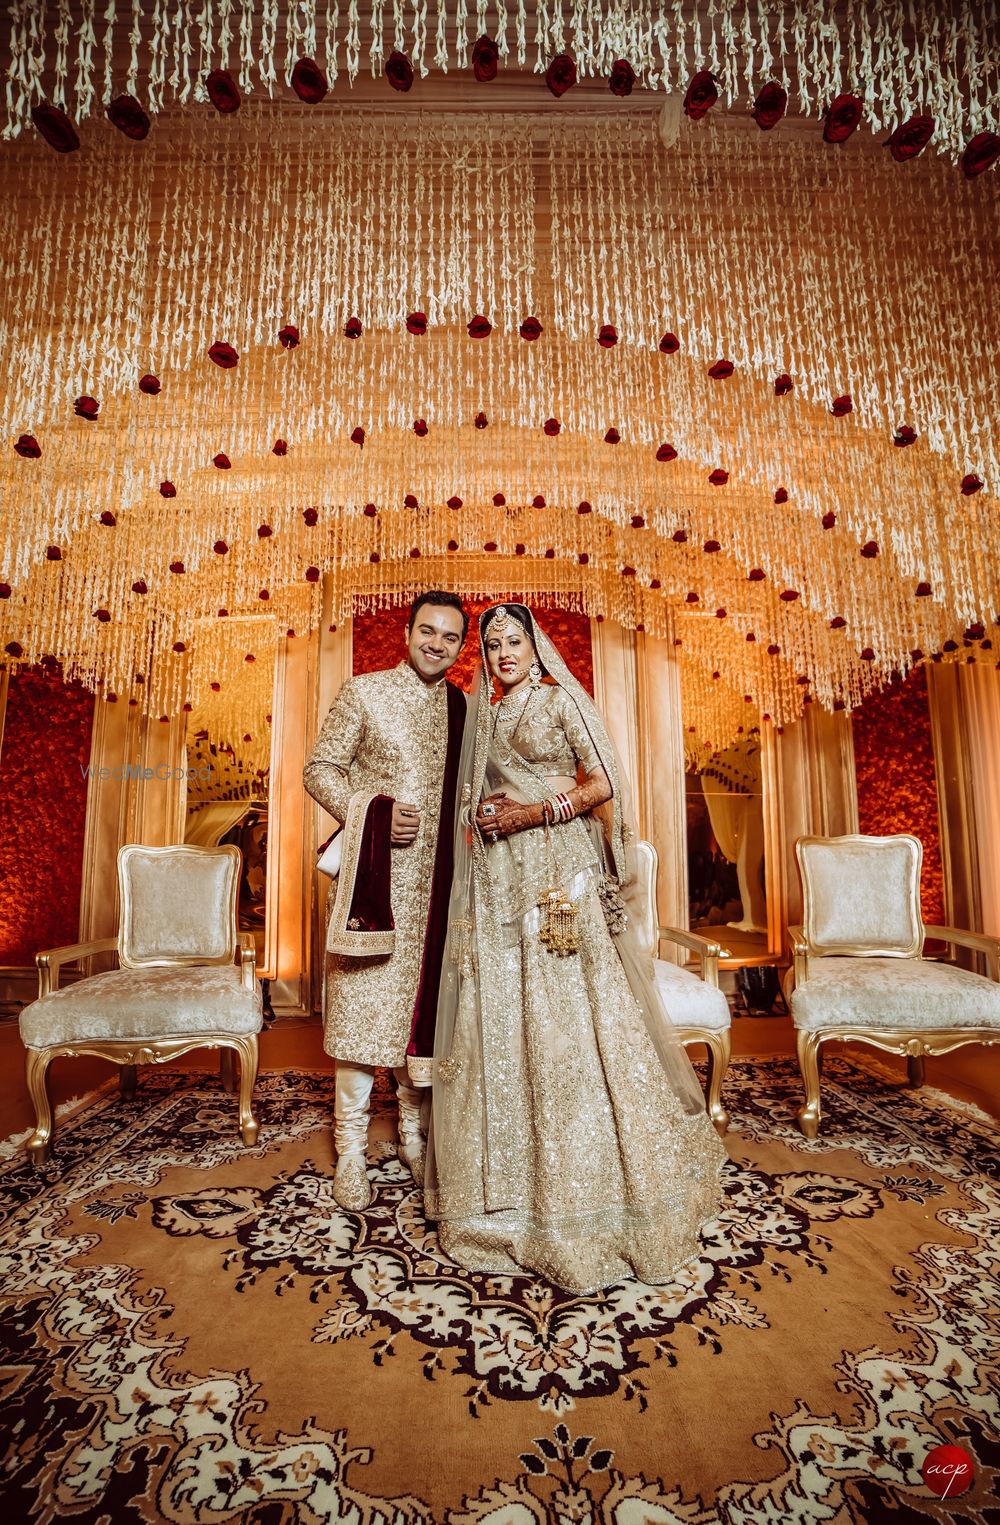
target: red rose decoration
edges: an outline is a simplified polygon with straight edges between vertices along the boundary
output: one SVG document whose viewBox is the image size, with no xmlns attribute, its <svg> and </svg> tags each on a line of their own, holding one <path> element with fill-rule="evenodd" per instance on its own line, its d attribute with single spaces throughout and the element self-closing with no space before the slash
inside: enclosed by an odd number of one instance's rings
<svg viewBox="0 0 1000 1525">
<path fill-rule="evenodd" d="M 519 329 L 520 336 L 525 340 L 531 342 L 536 341 L 543 331 L 543 327 L 535 316 L 528 316 L 522 322 Z"/>
<path fill-rule="evenodd" d="M 532 500 L 532 507 L 536 509 L 543 509 L 546 505 L 546 501 L 543 495 L 535 495 Z"/>
<path fill-rule="evenodd" d="M 270 538 L 273 534 L 273 529 L 268 523 L 263 523 L 258 526 L 257 533 L 259 538 L 262 539 Z"/>
<path fill-rule="evenodd" d="M 757 582 L 765 580 L 766 575 L 763 569 L 759 568 L 753 568 L 748 574 L 748 580 L 752 582 Z"/>
<path fill-rule="evenodd" d="M 926 146 L 934 132 L 935 124 L 934 118 L 928 115 L 915 115 L 906 122 L 897 127 L 883 145 L 889 149 L 892 157 L 896 162 L 905 162 L 919 155 Z"/>
<path fill-rule="evenodd" d="M 649 585 L 651 590 L 656 590 L 660 589 L 661 585 L 659 578 L 652 578 Z"/>
<path fill-rule="evenodd" d="M 4 648 L 6 653 L 13 658 L 18 659 L 23 655 L 23 648 L 19 642 L 11 641 Z"/>
<path fill-rule="evenodd" d="M 292 88 L 302 101 L 311 105 L 321 103 L 328 91 L 328 82 L 325 74 L 312 59 L 300 58 L 293 67 L 291 81 Z"/>
<path fill-rule="evenodd" d="M 863 545 L 860 550 L 861 556 L 867 559 L 874 559 L 879 553 L 878 543 L 872 539 Z"/>
<path fill-rule="evenodd" d="M 609 349 L 617 345 L 618 339 L 618 334 L 616 328 L 610 324 L 603 324 L 599 330 L 598 339 L 598 343 L 604 348 Z"/>
<path fill-rule="evenodd" d="M 0 598 L 5 599 L 9 599 L 11 595 L 11 585 L 6 582 L 0 582 Z"/>
<path fill-rule="evenodd" d="M 492 331 L 492 324 L 483 316 L 478 314 L 469 322 L 467 330 L 470 338 L 477 339 L 482 339 L 488 336 Z"/>
<path fill-rule="evenodd" d="M 581 565 L 585 565 L 589 564 L 589 554 L 585 552 L 578 553 L 578 563 Z"/>
<path fill-rule="evenodd" d="M 753 118 L 762 131 L 771 131 L 785 114 L 787 106 L 787 92 L 776 82 L 770 82 L 764 86 L 757 96 L 752 113 Z"/>
<path fill-rule="evenodd" d="M 46 103 L 41 103 L 33 106 L 30 113 L 33 124 L 48 144 L 58 152 L 66 154 L 78 150 L 81 144 L 77 132 L 64 111 L 53 105 Z"/>
<path fill-rule="evenodd" d="M 790 589 L 785 589 L 779 594 L 780 600 L 787 602 L 793 602 L 798 600 L 800 596 L 798 590 Z"/>
<path fill-rule="evenodd" d="M 635 82 L 635 72 L 630 63 L 624 59 L 617 59 L 613 65 L 609 77 L 609 88 L 612 94 L 620 98 L 628 97 L 632 92 Z"/>
<path fill-rule="evenodd" d="M 823 135 L 827 143 L 838 144 L 847 140 L 857 128 L 861 120 L 863 109 L 863 103 L 859 97 L 848 93 L 837 96 L 828 109 L 826 116 Z"/>
<path fill-rule="evenodd" d="M 315 566 L 309 566 L 305 572 L 305 578 L 307 582 L 314 583 L 318 582 L 320 578 L 320 569 Z"/>
<path fill-rule="evenodd" d="M 549 418 L 545 422 L 543 426 L 544 433 L 550 437 L 555 437 L 560 433 L 561 425 L 557 419 L 553 418 Z"/>
<path fill-rule="evenodd" d="M 375 504 L 368 502 L 364 507 L 363 512 L 366 517 L 372 518 L 377 517 L 377 509 Z"/>
<path fill-rule="evenodd" d="M 679 529 L 673 532 L 672 539 L 675 543 L 682 544 L 687 542 L 688 538 L 687 531 L 683 529 Z"/>
<path fill-rule="evenodd" d="M 861 650 L 860 656 L 861 660 L 868 662 L 873 662 L 875 659 L 875 654 L 873 648 L 869 647 L 866 647 Z"/>
<path fill-rule="evenodd" d="M 478 38 L 473 48 L 472 59 L 472 66 L 475 79 L 479 82 L 488 82 L 495 79 L 498 69 L 499 53 L 497 43 L 491 38 L 485 35 Z"/>
<path fill-rule="evenodd" d="M 631 526 L 635 529 L 642 529 L 645 525 L 645 520 L 643 516 L 639 514 L 631 516 Z"/>
<path fill-rule="evenodd" d="M 452 496 L 447 501 L 447 506 L 449 509 L 456 510 L 460 509 L 463 505 L 463 500 L 457 496 Z"/>
<path fill-rule="evenodd" d="M 272 447 L 272 453 L 280 457 L 286 456 L 288 449 L 287 442 L 283 439 L 277 439 Z"/>
<path fill-rule="evenodd" d="M 710 367 L 707 374 L 712 379 L 726 379 L 732 375 L 735 368 L 733 362 L 725 359 L 720 359 Z"/>
<path fill-rule="evenodd" d="M 715 612 L 715 617 L 718 619 L 725 619 L 727 616 L 727 611 L 725 607 L 720 607 Z"/>
<path fill-rule="evenodd" d="M 714 539 L 709 539 L 704 542 L 703 549 L 704 553 L 713 554 L 719 552 L 721 548 L 720 542 Z"/>
<path fill-rule="evenodd" d="M 791 392 L 793 385 L 791 377 L 787 373 L 783 373 L 774 380 L 774 391 L 776 396 L 784 396 Z"/>
<path fill-rule="evenodd" d="M 620 435 L 618 430 L 612 427 L 608 429 L 604 437 L 604 442 L 613 445 L 615 445 L 620 442 Z"/>
<path fill-rule="evenodd" d="M 96 421 L 99 411 L 99 403 L 90 395 L 85 395 L 78 398 L 74 404 L 74 414 L 88 421 Z"/>
<path fill-rule="evenodd" d="M 238 363 L 238 354 L 230 344 L 216 340 L 210 347 L 208 351 L 209 358 L 222 369 L 233 369 Z"/>
<path fill-rule="evenodd" d="M 111 618 L 110 611 L 104 608 L 101 608 L 94 611 L 94 616 L 99 622 L 106 623 L 110 622 Z"/>
<path fill-rule="evenodd" d="M 428 325 L 426 315 L 420 311 L 414 311 L 409 314 L 405 321 L 405 325 L 408 332 L 413 335 L 421 336 L 426 333 Z"/>
<path fill-rule="evenodd" d="M 711 485 L 716 486 L 721 486 L 726 484 L 729 479 L 729 473 L 722 469 L 715 469 L 710 474 L 708 480 Z"/>
<path fill-rule="evenodd" d="M 521 543 L 516 543 L 514 550 L 516 556 L 523 556 L 526 551 L 526 547 Z"/>
<path fill-rule="evenodd" d="M 318 522 L 318 509 L 313 506 L 303 510 L 303 518 L 306 525 L 313 528 Z"/>
<path fill-rule="evenodd" d="M 278 339 L 283 348 L 290 350 L 298 346 L 300 339 L 299 331 L 297 327 L 289 324 L 284 326 L 279 330 Z"/>
<path fill-rule="evenodd" d="M 152 373 L 146 373 L 140 379 L 138 385 L 141 392 L 147 395 L 153 396 L 158 395 L 161 389 L 161 384 L 158 378 Z"/>
<path fill-rule="evenodd" d="M 108 120 L 127 137 L 134 141 L 141 141 L 149 134 L 151 124 L 149 117 L 135 98 L 128 94 L 122 94 L 111 101 L 105 110 Z"/>
<path fill-rule="evenodd" d="M 677 452 L 674 446 L 668 443 L 662 443 L 656 452 L 656 460 L 659 462 L 668 462 L 677 458 Z"/>
<path fill-rule="evenodd" d="M 545 80 L 548 88 L 554 97 L 559 98 L 577 82 L 577 72 L 575 62 L 571 56 L 565 53 L 557 56 L 550 63 L 545 74 Z"/>
<path fill-rule="evenodd" d="M 845 416 L 851 412 L 853 408 L 852 399 L 847 393 L 834 399 L 830 409 L 832 415 L 839 418 Z"/>
<path fill-rule="evenodd" d="M 186 649 L 185 643 L 181 641 L 178 641 L 173 644 L 173 651 L 178 654 L 183 653 Z"/>
<path fill-rule="evenodd" d="M 841 629 L 846 627 L 846 619 L 839 615 L 832 618 L 829 623 L 829 629 Z"/>
<path fill-rule="evenodd" d="M 213 456 L 213 465 L 218 469 L 223 470 L 227 470 L 231 468 L 231 461 L 225 453 L 221 452 Z"/>
<path fill-rule="evenodd" d="M 428 427 L 424 418 L 419 418 L 414 421 L 413 428 L 414 433 L 419 437 L 424 437 L 428 432 Z"/>
<path fill-rule="evenodd" d="M 351 442 L 358 446 L 359 448 L 363 448 L 366 435 L 364 430 L 361 426 L 357 426 L 352 432 L 350 438 Z"/>
<path fill-rule="evenodd" d="M 487 428 L 488 424 L 488 420 L 486 414 L 481 411 L 476 416 L 474 423 L 476 428 L 480 430 Z"/>
<path fill-rule="evenodd" d="M 452 539 L 447 542 L 447 550 L 450 552 L 455 552 L 459 549 L 458 542 Z"/>
<path fill-rule="evenodd" d="M 176 488 L 172 482 L 165 481 L 160 484 L 159 489 L 160 495 L 166 499 L 174 498 L 176 495 Z"/>
<path fill-rule="evenodd" d="M 241 96 L 237 85 L 228 71 L 219 69 L 209 73 L 205 81 L 205 87 L 211 102 L 219 113 L 225 115 L 232 114 L 239 110 L 241 103 Z"/>
<path fill-rule="evenodd" d="M 780 646 L 776 643 L 770 643 L 767 648 L 767 654 L 772 657 L 778 655 L 780 652 Z"/>
<path fill-rule="evenodd" d="M 692 590 L 687 593 L 684 601 L 689 604 L 696 604 L 701 601 L 698 593 Z"/>
<path fill-rule="evenodd" d="M 99 522 L 103 525 L 109 527 L 116 527 L 117 521 L 115 514 L 110 511 L 106 510 L 101 513 Z"/>
<path fill-rule="evenodd" d="M 169 565 L 169 569 L 172 574 L 179 575 L 183 574 L 185 570 L 183 561 L 179 560 L 174 560 Z"/>
<path fill-rule="evenodd" d="M 497 548 L 497 543 L 494 541 L 489 541 L 484 543 L 483 547 L 484 551 L 489 553 L 496 552 Z"/>
<path fill-rule="evenodd" d="M 836 514 L 830 510 L 822 516 L 822 526 L 824 530 L 832 529 L 836 523 Z"/>
<path fill-rule="evenodd" d="M 991 167 L 1000 156 L 1000 136 L 990 131 L 983 131 L 973 137 L 964 150 L 960 160 L 961 167 L 966 178 L 973 179 Z"/>
<path fill-rule="evenodd" d="M 775 491 L 773 500 L 776 505 L 783 504 L 788 501 L 788 494 L 786 489 L 780 487 Z"/>
<path fill-rule="evenodd" d="M 588 501 L 584 500 L 579 503 L 577 511 L 580 516 L 589 515 L 592 511 L 592 506 Z"/>
<path fill-rule="evenodd" d="M 972 495 L 981 490 L 983 486 L 983 484 L 976 474 L 968 474 L 963 477 L 961 484 L 961 490 L 962 494 L 967 496 Z"/>
<path fill-rule="evenodd" d="M 214 553 L 218 555 L 226 555 L 229 549 L 228 545 L 223 539 L 219 539 L 214 542 L 213 549 Z"/>
<path fill-rule="evenodd" d="M 658 347 L 661 352 L 667 354 L 672 354 L 677 352 L 680 347 L 680 342 L 677 336 L 671 331 L 667 331 L 661 337 Z"/>
<path fill-rule="evenodd" d="M 622 566 L 621 573 L 622 577 L 636 577 L 636 569 L 630 565 Z"/>
<path fill-rule="evenodd" d="M 916 441 L 917 436 L 915 431 L 910 425 L 903 425 L 895 433 L 893 439 L 894 445 L 898 447 L 905 447 L 911 445 Z"/>
<path fill-rule="evenodd" d="M 414 559 L 419 559 L 421 555 L 421 550 L 417 547 L 412 547 L 409 553 L 410 557 Z"/>
<path fill-rule="evenodd" d="M 26 459 L 38 459 L 41 455 L 41 448 L 36 438 L 30 434 L 21 434 L 13 447 L 18 455 Z"/>
<path fill-rule="evenodd" d="M 133 582 L 131 586 L 131 591 L 138 595 L 144 595 L 148 593 L 148 586 L 144 580 L 140 579 Z"/>
<path fill-rule="evenodd" d="M 506 499 L 504 494 L 497 492 L 492 499 L 494 506 L 501 507 L 506 505 Z"/>
<path fill-rule="evenodd" d="M 689 84 L 683 102 L 684 112 L 692 120 L 701 120 L 718 99 L 718 88 L 713 75 L 707 70 L 700 70 L 693 77 Z"/>
<path fill-rule="evenodd" d="M 363 330 L 361 322 L 355 315 L 348 319 L 344 329 L 344 335 L 350 339 L 355 339 L 361 336 Z"/>
<path fill-rule="evenodd" d="M 405 55 L 398 51 L 394 51 L 387 61 L 385 68 L 386 76 L 391 86 L 396 90 L 404 93 L 409 91 L 413 85 L 414 77 L 413 70 L 409 60 Z"/>
</svg>

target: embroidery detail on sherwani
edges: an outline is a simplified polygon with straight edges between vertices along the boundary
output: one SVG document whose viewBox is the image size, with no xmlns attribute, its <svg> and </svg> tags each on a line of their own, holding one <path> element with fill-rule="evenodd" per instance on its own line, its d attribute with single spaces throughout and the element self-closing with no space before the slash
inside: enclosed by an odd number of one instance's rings
<svg viewBox="0 0 1000 1525">
<path fill-rule="evenodd" d="M 342 863 L 333 910 L 328 923 L 326 946 L 328 952 L 350 957 L 388 955 L 394 951 L 396 938 L 395 930 L 357 931 L 360 924 L 357 918 L 349 915 L 354 898 L 360 856 L 369 809 L 379 794 L 356 793 L 351 799 L 343 829 L 343 848 Z"/>
</svg>

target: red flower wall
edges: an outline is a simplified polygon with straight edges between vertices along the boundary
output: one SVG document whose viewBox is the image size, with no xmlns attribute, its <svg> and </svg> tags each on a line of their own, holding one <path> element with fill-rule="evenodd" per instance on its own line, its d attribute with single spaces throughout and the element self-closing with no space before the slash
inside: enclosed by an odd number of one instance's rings
<svg viewBox="0 0 1000 1525">
<path fill-rule="evenodd" d="M 374 614 L 355 616 L 353 627 L 353 670 L 355 674 L 395 666 L 405 655 L 408 608 L 395 608 Z M 529 605 L 532 613 L 557 648 L 578 681 L 593 695 L 593 657 L 589 617 L 578 613 Z M 469 634 L 463 654 L 449 674 L 449 679 L 468 689 L 478 651 L 478 622 L 480 614 L 495 601 L 491 599 L 465 600 L 471 616 Z"/>
<path fill-rule="evenodd" d="M 871 696 L 852 715 L 860 831 L 878 836 L 908 831 L 919 838 L 923 845 L 921 899 L 924 921 L 939 924 L 945 921 L 943 872 L 935 768 L 925 672 L 919 667 L 904 681 Z"/>
<path fill-rule="evenodd" d="M 58 670 L 25 668 L 10 677 L 0 753 L 0 965 L 31 966 L 38 951 L 78 940 L 87 784 L 82 770 L 90 760 L 93 695 L 77 684 L 64 684 Z"/>
</svg>

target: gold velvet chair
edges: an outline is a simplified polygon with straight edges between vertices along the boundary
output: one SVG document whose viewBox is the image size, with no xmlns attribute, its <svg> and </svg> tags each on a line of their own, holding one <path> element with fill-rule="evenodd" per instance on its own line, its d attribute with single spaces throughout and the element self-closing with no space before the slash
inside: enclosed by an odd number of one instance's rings
<svg viewBox="0 0 1000 1525">
<path fill-rule="evenodd" d="M 25 1045 L 27 1082 L 37 1121 L 26 1148 L 37 1166 L 46 1160 L 52 1144 L 52 1113 L 46 1080 L 49 1063 L 59 1056 L 95 1055 L 122 1065 L 121 1093 L 134 1095 L 137 1064 L 165 1064 L 186 1052 L 203 1047 L 221 1050 L 221 1074 L 228 1090 L 234 1089 L 233 1055 L 240 1060 L 239 1119 L 244 1145 L 254 1145 L 259 1131 L 251 1104 L 258 1064 L 258 1034 L 262 1025 L 261 989 L 255 975 L 255 949 L 252 934 L 238 934 L 235 913 L 242 855 L 234 845 L 206 849 L 125 845 L 117 854 L 121 916 L 118 936 L 39 952 L 39 997 L 20 1012 L 20 1034 Z M 117 952 L 119 967 L 59 988 L 60 970 L 67 963 L 109 951 Z"/>
<path fill-rule="evenodd" d="M 821 1048 L 827 1042 L 858 1042 L 907 1057 L 910 1084 L 922 1084 L 925 1056 L 944 1054 L 966 1044 L 1000 1044 L 1000 938 L 923 923 L 920 908 L 921 842 L 914 835 L 881 836 L 799 837 L 795 845 L 803 893 L 803 925 L 788 928 L 794 956 L 794 988 L 789 999 L 806 1099 L 798 1114 L 798 1125 L 807 1139 L 816 1138 L 821 1119 L 820 1082 Z M 925 936 L 985 953 L 991 977 L 922 957 Z"/>
<path fill-rule="evenodd" d="M 717 942 L 679 928 L 658 925 L 656 909 L 656 884 L 658 861 L 655 848 L 648 842 L 639 840 L 637 847 L 640 871 L 644 877 L 649 916 L 643 935 L 644 950 L 652 957 L 657 988 L 679 1039 L 685 1046 L 705 1045 L 708 1062 L 707 1109 L 717 1132 L 725 1135 L 731 1120 L 721 1100 L 721 1090 L 731 1056 L 731 1017 L 727 999 L 719 987 L 718 958 L 728 956 L 728 951 Z M 700 975 L 671 961 L 660 958 L 660 946 L 665 940 L 695 952 L 699 959 Z"/>
</svg>

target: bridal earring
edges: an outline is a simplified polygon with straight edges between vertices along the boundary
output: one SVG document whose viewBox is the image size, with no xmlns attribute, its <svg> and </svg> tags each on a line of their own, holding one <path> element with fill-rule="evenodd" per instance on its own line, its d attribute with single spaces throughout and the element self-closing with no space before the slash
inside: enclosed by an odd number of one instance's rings
<svg viewBox="0 0 1000 1525">
<path fill-rule="evenodd" d="M 530 683 L 533 688 L 540 686 L 542 677 L 542 671 L 537 658 L 532 663 L 529 669 L 529 675 Z"/>
</svg>

